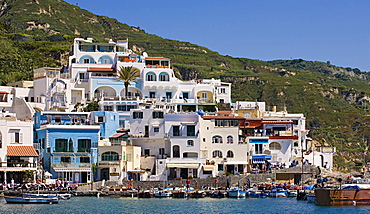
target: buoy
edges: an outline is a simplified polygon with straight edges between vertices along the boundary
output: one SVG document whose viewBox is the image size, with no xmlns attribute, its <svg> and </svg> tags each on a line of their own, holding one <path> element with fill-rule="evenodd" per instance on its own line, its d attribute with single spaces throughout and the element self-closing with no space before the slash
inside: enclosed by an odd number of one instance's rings
<svg viewBox="0 0 370 214">
<path fill-rule="evenodd" d="M 352 201 L 352 205 L 356 206 L 356 201 Z"/>
</svg>

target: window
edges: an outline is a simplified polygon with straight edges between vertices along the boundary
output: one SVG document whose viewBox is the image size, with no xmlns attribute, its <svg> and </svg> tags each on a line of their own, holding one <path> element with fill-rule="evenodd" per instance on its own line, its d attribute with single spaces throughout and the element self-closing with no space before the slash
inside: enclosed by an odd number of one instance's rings
<svg viewBox="0 0 370 214">
<path fill-rule="evenodd" d="M 161 73 L 159 76 L 160 81 L 169 81 L 169 75 L 166 73 Z"/>
<path fill-rule="evenodd" d="M 206 92 L 202 92 L 201 95 L 202 98 L 205 99 L 207 98 L 207 93 Z"/>
<path fill-rule="evenodd" d="M 68 156 L 62 156 L 61 158 L 61 162 L 64 163 L 71 163 L 71 158 Z"/>
<path fill-rule="evenodd" d="M 180 147 L 178 145 L 174 145 L 176 146 L 173 146 L 173 157 L 175 158 L 179 158 L 180 156 Z"/>
<path fill-rule="evenodd" d="M 72 151 L 73 153 L 73 141 L 70 139 L 69 143 L 67 139 L 56 139 L 55 142 L 55 152 L 67 152 Z"/>
<path fill-rule="evenodd" d="M 273 142 L 269 144 L 269 150 L 281 150 L 281 145 L 277 142 Z"/>
<path fill-rule="evenodd" d="M 120 119 L 119 122 L 119 128 L 125 128 L 125 120 Z"/>
<path fill-rule="evenodd" d="M 255 144 L 255 154 L 262 154 L 263 150 L 262 151 L 263 145 L 264 144 Z"/>
<path fill-rule="evenodd" d="M 102 154 L 102 161 L 117 161 L 119 160 L 119 156 L 117 152 L 109 151 L 111 152 L 106 152 Z"/>
<path fill-rule="evenodd" d="M 189 92 L 183 92 L 182 94 L 184 99 L 189 99 Z"/>
<path fill-rule="evenodd" d="M 160 111 L 153 111 L 152 113 L 152 117 L 155 118 L 164 118 L 164 112 Z"/>
<path fill-rule="evenodd" d="M 126 105 L 116 105 L 117 111 L 126 111 Z"/>
<path fill-rule="evenodd" d="M 172 97 L 172 92 L 166 92 L 166 99 L 171 99 Z"/>
<path fill-rule="evenodd" d="M 151 73 L 147 73 L 146 78 L 147 76 L 146 80 L 149 81 L 156 81 L 156 77 L 154 73 L 150 72 Z"/>
<path fill-rule="evenodd" d="M 144 137 L 149 137 L 149 126 L 145 126 L 144 129 Z"/>
<path fill-rule="evenodd" d="M 156 98 L 156 93 L 154 92 L 149 92 L 149 98 Z"/>
<path fill-rule="evenodd" d="M 195 136 L 195 125 L 187 125 L 187 136 Z"/>
<path fill-rule="evenodd" d="M 81 158 L 80 156 L 80 163 L 90 163 L 90 157 L 86 156 L 82 156 Z"/>
<path fill-rule="evenodd" d="M 213 151 L 212 155 L 214 159 L 215 158 L 217 157 L 222 158 L 222 152 L 218 150 L 214 150 L 216 151 Z"/>
<path fill-rule="evenodd" d="M 159 127 L 154 127 L 154 132 L 159 132 Z"/>
<path fill-rule="evenodd" d="M 226 93 L 226 89 L 224 88 L 220 88 L 220 93 L 226 94 L 224 93 Z"/>
<path fill-rule="evenodd" d="M 98 116 L 97 118 L 97 122 L 100 123 L 104 123 L 105 121 L 105 117 L 103 116 Z"/>
<path fill-rule="evenodd" d="M 78 152 L 89 152 L 91 147 L 91 139 L 78 139 Z"/>
<path fill-rule="evenodd" d="M 232 136 L 228 136 L 227 139 L 227 143 L 228 143 L 232 144 L 233 142 L 233 137 Z"/>
<path fill-rule="evenodd" d="M 143 117 L 143 112 L 133 112 L 133 119 L 142 119 Z"/>
<path fill-rule="evenodd" d="M 172 127 L 173 135 L 174 136 L 180 136 L 180 126 L 174 126 Z"/>
<path fill-rule="evenodd" d="M 87 64 L 90 63 L 90 59 L 89 58 L 85 58 L 84 60 L 83 58 L 83 63 Z"/>
<path fill-rule="evenodd" d="M 109 105 L 110 106 L 104 106 L 104 111 L 113 111 L 113 106 Z"/>
<path fill-rule="evenodd" d="M 233 152 L 230 150 L 227 152 L 227 157 L 229 158 L 233 158 L 234 156 Z"/>
<path fill-rule="evenodd" d="M 212 143 L 223 143 L 222 138 L 221 136 L 213 136 L 212 139 Z"/>
<path fill-rule="evenodd" d="M 0 131 L 0 148 L 2 148 L 2 133 Z"/>
<path fill-rule="evenodd" d="M 150 156 L 150 149 L 144 149 L 144 155 L 146 156 Z"/>
<path fill-rule="evenodd" d="M 188 140 L 187 142 L 187 146 L 191 147 L 194 146 L 194 141 L 192 140 Z"/>
<path fill-rule="evenodd" d="M 61 118 L 62 117 L 59 116 L 55 117 L 55 123 L 61 123 Z"/>
<path fill-rule="evenodd" d="M 223 171 L 224 169 L 224 168 L 223 164 L 218 164 L 218 171 Z"/>
</svg>

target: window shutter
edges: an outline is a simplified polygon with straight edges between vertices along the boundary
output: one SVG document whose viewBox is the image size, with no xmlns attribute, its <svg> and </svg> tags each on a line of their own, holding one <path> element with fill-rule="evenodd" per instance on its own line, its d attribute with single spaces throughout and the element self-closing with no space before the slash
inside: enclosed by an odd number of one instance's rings
<svg viewBox="0 0 370 214">
<path fill-rule="evenodd" d="M 23 133 L 19 133 L 19 142 L 17 143 L 23 143 Z"/>
</svg>

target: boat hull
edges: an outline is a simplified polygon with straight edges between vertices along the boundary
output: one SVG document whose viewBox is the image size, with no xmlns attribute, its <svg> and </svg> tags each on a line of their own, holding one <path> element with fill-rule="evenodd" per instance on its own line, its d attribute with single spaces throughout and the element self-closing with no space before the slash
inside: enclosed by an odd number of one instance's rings
<svg viewBox="0 0 370 214">
<path fill-rule="evenodd" d="M 316 204 L 319 205 L 327 205 L 325 206 L 334 205 L 370 205 L 370 190 L 368 189 L 363 189 L 359 190 L 355 189 L 317 189 L 315 190 L 316 200 Z"/>
<path fill-rule="evenodd" d="M 246 197 L 246 191 L 238 190 L 233 190 L 228 192 L 228 197 L 233 198 L 242 198 Z"/>
<path fill-rule="evenodd" d="M 7 203 L 18 204 L 47 204 L 58 203 L 58 198 L 40 198 L 22 197 L 4 197 Z"/>
</svg>

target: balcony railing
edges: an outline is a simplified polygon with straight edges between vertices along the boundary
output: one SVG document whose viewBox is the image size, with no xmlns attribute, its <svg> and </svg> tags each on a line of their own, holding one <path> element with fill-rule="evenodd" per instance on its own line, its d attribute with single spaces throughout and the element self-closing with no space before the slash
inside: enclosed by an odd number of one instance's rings
<svg viewBox="0 0 370 214">
<path fill-rule="evenodd" d="M 60 163 L 53 163 L 51 164 L 53 168 L 91 168 L 91 163 L 68 163 L 62 162 Z"/>
<path fill-rule="evenodd" d="M 26 167 L 31 168 L 36 168 L 37 166 L 37 164 L 36 163 L 20 162 L 0 162 L 0 166 L 1 168 L 4 164 L 2 163 L 6 163 L 7 168 L 8 167 L 17 167 L 22 168 Z"/>
</svg>

